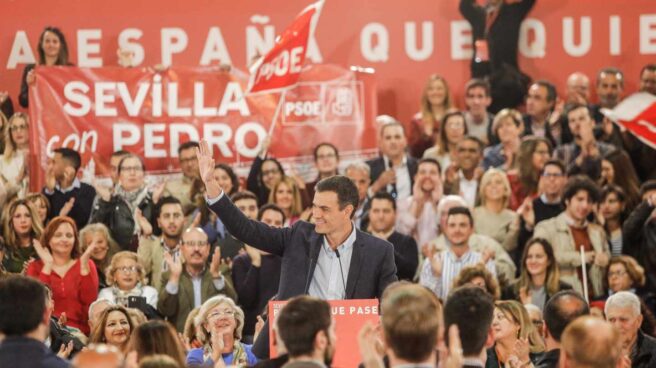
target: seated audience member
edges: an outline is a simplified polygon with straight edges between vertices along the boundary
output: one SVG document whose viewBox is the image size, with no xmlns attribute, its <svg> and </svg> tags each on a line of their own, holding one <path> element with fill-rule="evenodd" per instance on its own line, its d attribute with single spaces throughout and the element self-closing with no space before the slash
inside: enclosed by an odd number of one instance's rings
<svg viewBox="0 0 656 368">
<path fill-rule="evenodd" d="M 29 260 L 36 258 L 37 255 L 35 251 L 34 244 L 41 236 L 43 229 L 41 222 L 35 209 L 29 201 L 22 199 L 15 199 L 8 204 L 3 211 L 3 238 L 6 249 L 2 264 L 6 271 L 10 273 L 22 273 L 26 267 Z"/>
<path fill-rule="evenodd" d="M 373 196 L 369 213 L 370 222 L 369 227 L 371 234 L 381 239 L 386 240 L 394 246 L 394 255 L 397 272 L 396 272 L 398 280 L 412 280 L 416 274 L 418 263 L 418 249 L 417 244 L 413 238 L 407 235 L 402 234 L 395 230 L 396 216 L 396 202 L 390 193 L 384 192 L 378 192 Z"/>
<path fill-rule="evenodd" d="M 257 197 L 253 193 L 246 191 L 238 192 L 230 197 L 233 202 L 248 219 L 256 219 L 258 212 L 258 206 Z M 233 259 L 240 254 L 244 252 L 245 246 L 243 242 L 236 238 L 226 230 L 226 237 L 222 239 L 219 239 L 214 247 L 214 250 L 220 249 L 221 257 L 225 259 Z"/>
<path fill-rule="evenodd" d="M 543 345 L 545 341 L 542 335 L 543 316 L 542 309 L 532 304 L 525 304 L 523 305 L 526 310 L 530 320 L 533 325 L 536 329 L 541 338 Z"/>
<path fill-rule="evenodd" d="M 479 194 L 481 201 L 481 205 L 473 209 L 472 214 L 474 218 L 475 228 L 476 233 L 489 236 L 501 244 L 508 253 L 516 248 L 519 223 L 518 215 L 515 212 L 508 209 L 509 200 L 511 195 L 511 190 L 509 182 L 505 174 L 501 171 L 497 169 L 488 169 L 481 179 L 479 190 Z"/>
<path fill-rule="evenodd" d="M 280 276 L 281 262 L 281 257 L 257 249 L 247 245 L 245 253 L 239 255 L 233 259 L 232 270 L 232 279 L 238 297 L 237 299 L 245 314 L 243 333 L 243 341 L 252 342 L 258 315 L 264 311 L 268 303 L 277 293 Z M 257 220 L 273 227 L 282 228 L 285 221 L 285 216 L 282 210 L 273 204 L 266 204 L 258 211 Z"/>
<path fill-rule="evenodd" d="M 4 127 L 5 147 L 2 155 L 0 155 L 0 178 L 6 192 L 7 198 L 11 198 L 15 194 L 21 199 L 27 191 L 29 177 L 27 174 L 28 165 L 27 156 L 29 152 L 29 119 L 27 114 L 21 112 L 17 112 L 12 116 Z"/>
<path fill-rule="evenodd" d="M 439 141 L 436 141 L 434 147 L 427 149 L 424 153 L 423 158 L 432 158 L 438 161 L 442 169 L 445 170 L 456 160 L 456 149 L 458 144 L 468 133 L 467 127 L 464 116 L 460 111 L 451 111 L 444 116 L 444 123 L 439 137 Z"/>
<path fill-rule="evenodd" d="M 109 230 L 104 224 L 98 223 L 86 225 L 79 233 L 80 245 L 80 250 L 83 254 L 93 244 L 94 249 L 91 254 L 91 258 L 95 265 L 98 276 L 100 289 L 108 287 L 105 276 L 105 272 L 112 258 L 120 249 L 116 243 L 111 237 Z"/>
<path fill-rule="evenodd" d="M 536 224 L 544 220 L 558 216 L 565 208 L 561 200 L 564 188 L 567 182 L 565 168 L 562 162 L 557 160 L 550 160 L 545 163 L 541 172 L 539 187 L 542 189 L 540 195 L 533 199 L 527 197 L 517 211 L 520 216 L 520 229 L 518 237 L 518 245 L 514 253 L 515 262 L 518 266 L 526 243 L 532 236 Z"/>
<path fill-rule="evenodd" d="M 457 144 L 456 158 L 455 162 L 447 169 L 444 175 L 444 194 L 457 195 L 464 198 L 468 207 L 473 208 L 479 201 L 478 195 L 479 193 L 478 187 L 483 171 L 480 167 L 484 145 L 478 138 L 470 136 L 466 136 Z"/>
<path fill-rule="evenodd" d="M 222 295 L 216 295 L 203 303 L 195 322 L 198 327 L 198 339 L 203 343 L 203 347 L 190 350 L 186 358 L 187 366 L 214 366 L 221 361 L 227 366 L 233 365 L 238 366 L 254 365 L 258 360 L 251 351 L 251 346 L 241 342 L 244 319 L 244 312 L 236 305 L 232 299 Z M 304 322 L 308 322 L 310 318 Z"/>
<path fill-rule="evenodd" d="M 47 225 L 48 219 L 48 215 L 50 212 L 50 203 L 47 197 L 43 193 L 37 192 L 39 193 L 28 193 L 25 198 L 31 203 L 32 203 L 37 212 L 39 218 L 43 226 Z"/>
<path fill-rule="evenodd" d="M 356 186 L 358 190 L 358 196 L 359 202 L 354 214 L 353 218 L 356 228 L 366 230 L 368 223 L 368 213 L 370 202 L 368 191 L 371 182 L 370 175 L 370 166 L 361 161 L 356 161 L 347 166 L 344 173 Z"/>
<path fill-rule="evenodd" d="M 410 128 L 408 133 L 409 151 L 411 156 L 417 158 L 422 157 L 425 151 L 434 145 L 438 138 L 443 126 L 444 117 L 453 106 L 453 100 L 446 80 L 442 77 L 436 74 L 431 74 L 424 87 L 421 98 L 421 110 L 415 115 L 410 123 Z"/>
<path fill-rule="evenodd" d="M 119 178 L 119 174 L 118 170 L 120 161 L 125 157 L 130 155 L 130 152 L 123 150 L 119 150 L 113 152 L 110 157 L 109 163 L 110 169 L 110 176 L 112 183 L 112 190 L 118 183 Z"/>
<path fill-rule="evenodd" d="M 472 250 L 482 253 L 494 260 L 495 266 L 497 271 L 496 276 L 501 285 L 504 285 L 515 277 L 516 270 L 515 265 L 509 255 L 500 244 L 490 237 L 481 234 L 471 233 L 468 243 Z M 447 226 L 447 214 L 451 208 L 459 206 L 466 206 L 464 199 L 458 196 L 450 195 L 444 197 L 439 203 L 437 212 L 441 231 L 440 235 L 426 246 L 422 246 L 422 254 L 427 257 L 429 252 L 433 250 L 440 251 L 447 249 L 448 243 L 445 233 Z"/>
<path fill-rule="evenodd" d="M 52 289 L 55 306 L 54 314 L 59 317 L 65 314 L 69 326 L 79 329 L 85 334 L 89 333 L 87 318 L 89 305 L 96 299 L 98 292 L 98 279 L 95 265 L 90 258 L 96 246 L 92 244 L 84 253 L 80 253 L 77 229 L 75 223 L 70 217 L 59 216 L 52 219 L 44 231 L 40 242 L 34 242 L 34 247 L 39 258 L 29 264 L 25 274 L 38 279 Z"/>
<path fill-rule="evenodd" d="M 624 254 L 631 256 L 638 261 L 645 270 L 645 274 L 647 275 L 646 288 L 652 290 L 656 289 L 656 252 L 653 251 L 656 249 L 656 220 L 654 216 L 654 212 L 656 207 L 656 180 L 651 180 L 646 182 L 642 185 L 640 190 L 642 201 L 631 213 L 624 223 L 622 231 L 623 235 L 623 244 L 627 244 L 623 248 Z"/>
<path fill-rule="evenodd" d="M 149 281 L 149 285 L 160 291 L 162 287 L 162 273 L 168 271 L 168 265 L 164 258 L 164 254 L 169 253 L 174 260 L 179 259 L 181 255 L 181 246 L 180 241 L 184 228 L 185 218 L 181 202 L 176 197 L 166 196 L 159 201 L 158 206 L 159 208 L 157 220 L 157 224 L 161 231 L 160 237 L 141 237 L 139 240 L 140 244 L 137 253 L 142 262 L 144 275 L 148 277 Z"/>
<path fill-rule="evenodd" d="M 285 213 L 285 217 L 287 220 L 285 226 L 290 226 L 300 219 L 304 210 L 302 197 L 301 196 L 301 190 L 295 180 L 289 176 L 285 176 L 272 187 L 269 198 L 268 203 L 274 204 L 280 208 Z"/>
<path fill-rule="evenodd" d="M 494 332 L 495 343 L 493 347 L 488 349 L 486 366 L 494 367 L 503 366 L 509 362 L 511 366 L 518 364 L 526 366 L 536 362 L 544 350 L 544 346 L 538 331 L 532 323 L 526 310 L 522 304 L 513 300 L 508 301 L 500 301 L 496 302 L 492 324 L 492 328 Z M 524 344 L 529 346 L 522 346 Z"/>
<path fill-rule="evenodd" d="M 50 203 L 51 209 L 48 220 L 56 216 L 63 215 L 68 216 L 74 219 L 78 228 L 83 228 L 89 221 L 94 199 L 96 194 L 95 190 L 91 185 L 80 182 L 77 176 L 81 166 L 81 155 L 76 151 L 69 148 L 59 148 L 54 150 L 54 156 L 46 172 L 45 186 L 43 191 Z"/>
<path fill-rule="evenodd" d="M 492 325 L 494 314 L 494 303 L 492 297 L 480 288 L 474 287 L 460 287 L 451 293 L 444 306 L 444 331 L 449 331 L 452 325 L 456 325 L 459 332 L 463 356 L 463 367 L 472 368 L 481 368 L 486 366 L 486 349 L 494 344 L 494 332 Z"/>
<path fill-rule="evenodd" d="M 545 239 L 539 238 L 534 238 L 529 240 L 523 252 L 519 269 L 520 273 L 519 278 L 508 286 L 504 291 L 502 298 L 505 300 L 510 299 L 518 301 L 524 304 L 531 304 L 536 306 L 541 310 L 550 298 L 558 292 L 562 290 L 571 289 L 572 286 L 560 280 L 560 275 L 558 263 L 554 254 L 554 250 L 550 243 Z"/>
<path fill-rule="evenodd" d="M 96 187 L 97 195 L 91 217 L 90 223 L 100 222 L 107 225 L 110 230 L 112 238 L 116 240 L 122 250 L 137 251 L 139 236 L 148 236 L 152 234 L 152 217 L 154 213 L 154 203 L 151 192 L 145 184 L 145 166 L 139 156 L 129 154 L 122 158 L 118 166 L 118 182 L 112 194 L 107 188 Z"/>
<path fill-rule="evenodd" d="M 483 262 L 488 270 L 496 276 L 496 269 L 493 260 L 487 255 L 472 250 L 469 245 L 469 239 L 474 231 L 473 219 L 469 210 L 465 207 L 453 207 L 448 212 L 444 231 L 446 238 L 448 248 L 444 251 L 438 251 L 428 257 L 423 265 L 420 276 L 420 284 L 426 286 L 438 296 L 441 300 L 445 300 L 449 293 L 455 277 L 459 274 L 463 267 Z"/>
<path fill-rule="evenodd" d="M 622 225 L 626 216 L 626 196 L 624 191 L 620 187 L 611 184 L 603 187 L 601 193 L 601 199 L 597 216 L 598 220 L 605 230 L 609 244 L 610 251 L 612 255 L 621 255 L 623 246 L 622 239 Z"/>
<path fill-rule="evenodd" d="M 199 179 L 198 167 L 198 163 L 196 159 L 196 151 L 200 145 L 195 141 L 188 141 L 178 146 L 178 156 L 180 168 L 183 176 L 181 177 L 166 181 L 163 194 L 165 196 L 171 196 L 180 200 L 185 215 L 190 214 L 196 207 L 196 200 L 192 197 L 194 182 Z"/>
<path fill-rule="evenodd" d="M 562 161 L 566 166 L 568 175 L 585 174 L 594 180 L 598 180 L 601 174 L 601 159 L 615 149 L 613 146 L 603 142 L 598 142 L 593 133 L 594 123 L 589 109 L 587 105 L 571 105 L 566 113 L 568 120 L 569 128 L 573 135 L 574 141 L 557 147 L 554 152 L 554 157 Z"/>
<path fill-rule="evenodd" d="M 314 162 L 317 172 L 317 178 L 306 185 L 308 195 L 310 199 L 314 198 L 314 187 L 322 179 L 339 174 L 338 170 L 339 166 L 339 152 L 336 146 L 328 142 L 322 142 L 315 146 L 313 153 Z"/>
<path fill-rule="evenodd" d="M 509 170 L 515 167 L 515 160 L 519 150 L 521 133 L 523 130 L 523 124 L 521 115 L 517 110 L 511 109 L 503 109 L 497 113 L 494 119 L 492 127 L 493 133 L 499 137 L 500 143 L 494 146 L 488 147 L 484 150 L 483 167 L 486 170 L 490 168 L 499 168 L 505 171 Z"/>
<path fill-rule="evenodd" d="M 534 364 L 535 368 L 558 368 L 561 346 L 561 337 L 565 328 L 573 321 L 579 317 L 590 313 L 588 305 L 584 298 L 578 293 L 572 290 L 567 290 L 556 293 L 548 300 L 544 308 L 544 323 L 541 331 L 545 339 L 545 344 L 546 350 L 542 357 Z"/>
<path fill-rule="evenodd" d="M 526 113 L 523 118 L 524 127 L 522 136 L 527 136 L 531 135 L 548 139 L 551 144 L 555 144 L 560 141 L 562 130 L 558 124 L 557 115 L 552 113 L 556 105 L 557 93 L 555 86 L 549 82 L 544 80 L 540 80 L 533 83 L 529 88 L 526 100 Z"/>
<path fill-rule="evenodd" d="M 498 283 L 495 277 L 482 263 L 464 267 L 453 281 L 453 289 L 456 289 L 462 286 L 475 286 L 482 289 L 492 296 L 497 301 L 501 295 Z"/>
<path fill-rule="evenodd" d="M 614 150 L 604 156 L 601 165 L 601 176 L 599 182 L 604 185 L 611 184 L 615 184 L 624 190 L 627 198 L 626 202 L 628 212 L 632 211 L 641 201 L 640 190 L 640 180 L 637 174 L 633 163 L 627 153 L 623 150 Z"/>
<path fill-rule="evenodd" d="M 512 194 L 509 201 L 509 209 L 516 210 L 524 202 L 525 198 L 534 198 L 541 193 L 538 192 L 539 186 L 540 176 L 545 164 L 550 158 L 552 154 L 552 150 L 551 145 L 547 139 L 542 137 L 528 136 L 523 138 L 520 144 L 517 160 L 517 170 L 511 170 L 508 174 Z"/>
<path fill-rule="evenodd" d="M 396 230 L 400 233 L 412 236 L 417 243 L 422 245 L 427 243 L 438 235 L 438 225 L 435 220 L 436 216 L 437 205 L 443 194 L 443 187 L 441 177 L 441 169 L 438 162 L 433 159 L 428 158 L 419 160 L 417 172 L 414 182 L 413 194 L 409 197 L 396 203 Z"/>
<path fill-rule="evenodd" d="M 598 368 L 613 368 L 621 366 L 630 366 L 631 364 L 622 356 L 621 345 L 619 341 L 619 332 L 609 323 L 597 317 L 588 316 L 584 316 L 577 319 L 567 326 L 562 337 L 562 346 L 560 354 L 560 367 L 565 368 L 593 367 Z"/>
<path fill-rule="evenodd" d="M 567 104 L 571 104 L 575 103 L 582 104 L 588 104 L 590 97 L 590 91 L 589 78 L 584 73 L 580 72 L 574 72 L 568 76 L 566 83 L 566 94 L 565 99 Z"/>
<path fill-rule="evenodd" d="M 200 216 L 199 223 L 200 227 L 207 233 L 210 244 L 215 244 L 218 239 L 224 239 L 226 236 L 226 231 L 222 221 L 213 213 L 209 209 L 205 204 L 204 189 L 201 185 L 196 185 L 196 190 L 204 195 L 192 195 L 196 200 L 196 205 L 197 209 L 192 215 L 192 219 L 195 216 Z M 240 184 L 239 179 L 231 167 L 226 164 L 220 163 L 215 165 L 213 173 L 216 180 L 224 187 L 227 194 L 231 196 L 240 191 Z"/>
<path fill-rule="evenodd" d="M 52 310 L 47 303 L 47 292 L 45 286 L 33 279 L 21 276 L 10 276 L 0 281 L 0 334 L 4 335 L 0 346 L 0 365 L 4 367 L 30 368 L 34 367 L 61 368 L 70 366 L 67 362 L 53 353 L 43 342 L 50 336 L 48 332 Z"/>
<path fill-rule="evenodd" d="M 131 335 L 135 328 L 135 323 L 130 316 L 126 308 L 119 305 L 112 305 L 105 309 L 100 316 L 97 324 L 91 334 L 89 340 L 90 343 L 104 343 L 115 347 L 125 354 L 127 353 L 127 346 L 130 339 Z"/>
<path fill-rule="evenodd" d="M 88 324 L 91 332 L 93 331 L 98 323 L 101 315 L 103 311 L 114 304 L 105 299 L 98 299 L 89 305 L 88 314 Z"/>
<path fill-rule="evenodd" d="M 656 340 L 642 331 L 640 327 L 642 323 L 643 317 L 641 310 L 641 303 L 639 299 L 635 294 L 625 291 L 621 291 L 610 296 L 606 302 L 605 307 L 605 311 L 606 319 L 619 331 L 621 347 L 621 354 L 631 362 L 631 367 L 652 367 L 656 366 Z"/>
<path fill-rule="evenodd" d="M 278 314 L 275 323 L 275 334 L 285 347 L 289 357 L 288 361 L 283 367 L 288 368 L 311 367 L 325 367 L 330 366 L 334 355 L 336 342 L 335 327 L 329 304 L 325 301 L 308 295 L 292 297 Z"/>
<path fill-rule="evenodd" d="M 270 140 L 269 136 L 261 144 L 260 151 L 252 163 L 246 182 L 246 189 L 256 195 L 259 205 L 267 203 L 273 186 L 285 176 L 284 170 L 279 161 L 271 157 L 267 157 Z"/>
<path fill-rule="evenodd" d="M 72 364 L 72 368 L 124 368 L 125 358 L 124 354 L 119 349 L 112 345 L 101 343 L 96 343 L 90 345 L 73 359 Z M 138 367 L 142 368 L 146 367 Z"/>
<path fill-rule="evenodd" d="M 180 368 L 185 367 L 186 358 L 184 349 L 181 345 L 176 331 L 169 323 L 162 321 L 150 321 L 135 328 L 131 335 L 127 350 L 130 352 L 136 352 L 138 362 L 143 362 L 144 358 L 154 355 L 164 355 L 170 357 Z"/>
<path fill-rule="evenodd" d="M 150 310 L 152 317 L 156 314 L 155 309 L 157 308 L 158 292 L 155 288 L 145 284 L 145 273 L 138 255 L 132 252 L 126 251 L 122 251 L 117 253 L 112 257 L 110 266 L 106 270 L 106 279 L 109 286 L 101 290 L 97 297 L 101 299 L 106 299 L 111 302 L 126 307 L 133 307 L 129 301 L 131 297 L 143 298 L 143 301 L 152 307 Z M 134 307 L 142 310 L 146 315 L 149 310 L 145 304 L 136 303 Z"/>
<path fill-rule="evenodd" d="M 487 80 L 475 78 L 468 81 L 465 87 L 465 104 L 467 109 L 464 113 L 465 120 L 467 127 L 470 136 L 474 136 L 481 140 L 486 145 L 490 144 L 493 145 L 498 144 L 498 138 L 492 132 L 492 123 L 494 115 L 487 110 L 492 101 L 490 93 L 490 85 Z"/>
<path fill-rule="evenodd" d="M 596 80 L 596 94 L 599 100 L 598 104 L 592 105 L 591 116 L 598 124 L 602 123 L 604 116 L 601 111 L 602 108 L 613 109 L 621 101 L 624 90 L 624 76 L 622 71 L 613 67 L 605 67 L 598 72 Z"/>
<path fill-rule="evenodd" d="M 605 233 L 602 227 L 596 224 L 589 223 L 587 219 L 592 211 L 593 207 L 599 200 L 599 193 L 595 183 L 585 176 L 576 176 L 569 179 L 564 191 L 563 200 L 566 207 L 564 211 L 556 217 L 541 222 L 535 227 L 534 236 L 546 239 L 554 248 L 561 275 L 561 280 L 570 284 L 576 291 L 583 292 L 581 256 L 581 247 L 584 250 L 590 299 L 603 295 L 603 272 L 608 263 L 610 255 Z"/>
<path fill-rule="evenodd" d="M 649 93 L 656 96 L 656 64 L 651 63 L 644 66 L 640 72 L 640 76 L 639 91 Z"/>
<path fill-rule="evenodd" d="M 220 268 L 221 252 L 215 251 L 208 268 L 207 263 L 211 246 L 207 243 L 207 235 L 199 228 L 189 228 L 182 233 L 181 257 L 174 259 L 170 253 L 164 253 L 164 259 L 168 267 L 168 271 L 162 273 L 162 288 L 159 295 L 158 306 L 158 311 L 182 333 L 185 321 L 188 314 L 193 308 L 200 307 L 202 303 L 211 297 L 218 294 L 224 294 L 231 298 L 237 298 L 230 279 L 224 276 Z"/>
<path fill-rule="evenodd" d="M 417 163 L 416 159 L 406 153 L 407 142 L 403 125 L 392 117 L 384 115 L 377 117 L 376 121 L 380 124 L 378 140 L 378 145 L 381 153 L 380 157 L 367 161 L 367 163 L 370 167 L 370 177 L 371 185 L 369 191 L 370 198 L 375 193 L 382 190 L 390 193 L 398 200 L 404 199 L 408 197 L 412 194 L 413 182 L 417 169 Z"/>
</svg>

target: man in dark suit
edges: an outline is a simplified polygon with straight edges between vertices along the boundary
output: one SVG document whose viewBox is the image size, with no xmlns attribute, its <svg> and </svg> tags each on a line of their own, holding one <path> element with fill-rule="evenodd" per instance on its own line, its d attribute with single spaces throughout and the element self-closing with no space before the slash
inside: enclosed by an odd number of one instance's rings
<svg viewBox="0 0 656 368">
<path fill-rule="evenodd" d="M 369 213 L 370 224 L 369 229 L 371 234 L 381 239 L 386 240 L 392 244 L 394 248 L 394 255 L 398 279 L 412 281 L 415 275 L 418 265 L 418 249 L 416 241 L 412 237 L 402 234 L 395 230 L 396 216 L 396 203 L 393 197 L 388 192 L 378 192 L 373 196 Z"/>
<path fill-rule="evenodd" d="M 0 281 L 0 333 L 4 334 L 5 338 L 0 346 L 0 367 L 36 367 L 57 368 L 70 366 L 67 362 L 53 353 L 43 342 L 48 336 L 48 331 L 52 309 L 48 304 L 46 287 L 38 281 L 24 276 L 11 276 Z"/>
<path fill-rule="evenodd" d="M 398 200 L 406 198 L 412 194 L 412 190 L 414 183 L 414 178 L 417 171 L 417 160 L 406 154 L 407 142 L 403 125 L 397 121 L 389 117 L 389 121 L 384 122 L 380 129 L 379 140 L 378 144 L 381 152 L 381 156 L 375 159 L 366 162 L 371 167 L 370 177 L 372 182 L 369 193 L 370 197 L 377 192 L 382 190 L 390 193 Z"/>
<path fill-rule="evenodd" d="M 449 331 L 451 325 L 457 325 L 459 331 L 462 348 L 463 360 L 463 367 L 474 368 L 480 368 L 485 367 L 485 349 L 492 346 L 494 342 L 494 333 L 492 329 L 492 323 L 494 308 L 494 302 L 491 295 L 477 287 L 473 287 L 463 286 L 453 291 L 448 298 L 444 307 L 444 319 L 445 327 L 444 331 Z"/>
<path fill-rule="evenodd" d="M 277 229 L 247 218 L 224 194 L 222 189 L 212 175 L 214 160 L 207 143 L 203 141 L 198 153 L 201 177 L 205 185 L 207 202 L 213 212 L 217 214 L 231 234 L 251 246 L 282 257 L 282 265 L 278 296 L 279 300 L 286 300 L 297 295 L 308 294 L 324 299 L 364 299 L 379 298 L 387 285 L 397 280 L 393 245 L 357 230 L 351 221 L 358 204 L 358 191 L 352 181 L 344 176 L 335 176 L 320 181 L 315 188 L 312 213 L 315 224 L 299 221 L 290 228 Z M 255 344 L 254 351 L 261 358 L 267 351 L 259 348 L 264 342 L 268 348 L 268 334 L 262 333 Z"/>
</svg>

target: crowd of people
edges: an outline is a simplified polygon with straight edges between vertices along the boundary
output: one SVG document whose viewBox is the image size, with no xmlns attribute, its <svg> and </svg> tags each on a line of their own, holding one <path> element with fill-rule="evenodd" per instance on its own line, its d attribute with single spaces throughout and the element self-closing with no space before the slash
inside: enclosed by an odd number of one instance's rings
<svg viewBox="0 0 656 368">
<path fill-rule="evenodd" d="M 108 158 L 112 187 L 80 181 L 81 153 L 67 147 L 54 149 L 41 192 L 29 192 L 28 142 L 29 116 L 15 111 L 10 95 L 0 92 L 2 135 L 0 139 L 0 198 L 2 229 L 0 248 L 0 365 L 57 367 L 75 366 L 178 367 L 193 366 L 328 367 L 335 352 L 334 322 L 326 300 L 380 298 L 381 324 L 364 326 L 358 337 L 364 367 L 557 367 L 656 367 L 656 174 L 653 149 L 610 120 L 601 111 L 615 107 L 627 93 L 623 71 L 612 67 L 600 69 L 592 83 L 586 74 L 574 72 L 563 87 L 541 79 L 528 85 L 524 108 L 495 104 L 489 78 L 472 78 L 465 86 L 463 109 L 458 108 L 444 76 L 430 75 L 420 98 L 420 111 L 407 125 L 388 115 L 377 116 L 379 157 L 366 161 L 341 162 L 336 142 L 319 143 L 313 150 L 316 179 L 307 183 L 268 152 L 269 140 L 263 142 L 246 179 L 241 181 L 229 164 L 215 160 L 206 142 L 185 141 L 177 150 L 181 176 L 150 186 L 143 158 L 133 152 L 117 151 Z M 39 39 L 37 65 L 70 65 L 65 37 L 57 28 L 47 27 Z M 640 91 L 656 95 L 656 64 L 648 64 L 639 75 Z M 26 109 L 35 65 L 26 66 L 18 103 Z M 268 319 L 267 305 L 272 299 L 289 300 L 275 322 Z M 281 355 L 268 360 L 269 341 Z M 590 99 L 594 87 L 598 101 Z"/>
</svg>

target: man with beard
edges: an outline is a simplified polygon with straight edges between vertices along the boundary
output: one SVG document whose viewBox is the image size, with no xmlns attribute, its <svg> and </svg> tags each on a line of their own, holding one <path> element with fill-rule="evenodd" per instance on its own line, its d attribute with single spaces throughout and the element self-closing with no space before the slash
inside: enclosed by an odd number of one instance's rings
<svg viewBox="0 0 656 368">
<path fill-rule="evenodd" d="M 154 287 L 159 291 L 162 287 L 161 280 L 161 274 L 168 270 L 168 266 L 164 259 L 164 254 L 168 253 L 175 259 L 180 259 L 180 240 L 185 220 L 181 203 L 177 198 L 168 196 L 161 199 L 159 205 L 160 209 L 157 221 L 159 227 L 162 231 L 162 235 L 158 237 L 140 238 L 140 244 L 137 252 L 143 264 L 145 273 L 149 279 L 149 284 Z"/>
<path fill-rule="evenodd" d="M 601 108 L 613 109 L 620 101 L 623 93 L 624 85 L 624 77 L 622 71 L 613 67 L 607 67 L 599 71 L 596 82 L 596 93 L 600 102 L 592 107 L 592 115 L 595 121 L 599 124 L 603 121 L 604 116 L 601 112 Z"/>
<path fill-rule="evenodd" d="M 276 320 L 275 332 L 287 350 L 290 359 L 282 368 L 293 368 L 326 367 L 330 366 L 334 355 L 336 338 L 335 333 L 335 326 L 329 305 L 326 301 L 305 295 L 291 298 L 280 312 Z"/>
<path fill-rule="evenodd" d="M 188 315 L 194 308 L 198 308 L 208 299 L 219 294 L 223 294 L 235 300 L 237 296 L 232 284 L 230 277 L 224 277 L 224 273 L 230 272 L 227 267 L 222 267 L 220 251 L 215 251 L 208 269 L 207 262 L 210 251 L 207 234 L 201 228 L 193 227 L 184 231 L 181 238 L 180 257 L 175 258 L 169 253 L 164 253 L 164 259 L 168 267 L 168 271 L 164 272 L 161 278 L 164 285 L 159 294 L 158 309 L 163 316 L 177 328 L 178 332 L 183 332 L 186 319 Z"/>
<path fill-rule="evenodd" d="M 642 69 L 640 74 L 639 91 L 644 92 L 651 93 L 652 95 L 656 95 L 656 64 L 646 64 Z"/>
<path fill-rule="evenodd" d="M 446 170 L 445 177 L 445 184 L 444 193 L 450 195 L 458 195 L 463 197 L 469 207 L 474 207 L 478 198 L 478 191 L 479 180 L 483 173 L 482 169 L 479 169 L 481 162 L 484 143 L 476 137 L 470 136 L 466 136 L 457 144 L 456 157 L 455 162 Z"/>
<path fill-rule="evenodd" d="M 437 160 L 430 158 L 425 158 L 419 161 L 412 196 L 402 200 L 397 201 L 396 207 L 398 207 L 396 219 L 396 229 L 399 233 L 412 236 L 417 243 L 423 245 L 438 236 L 438 228 L 435 220 L 438 203 L 442 197 L 443 193 L 443 188 L 441 176 L 441 167 Z"/>
</svg>

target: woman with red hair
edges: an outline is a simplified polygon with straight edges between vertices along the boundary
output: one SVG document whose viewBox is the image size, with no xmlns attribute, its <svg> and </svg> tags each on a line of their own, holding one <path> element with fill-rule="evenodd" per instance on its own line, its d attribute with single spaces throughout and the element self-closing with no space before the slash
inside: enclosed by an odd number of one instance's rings
<svg viewBox="0 0 656 368">
<path fill-rule="evenodd" d="M 27 275 L 38 279 L 49 286 L 52 290 L 55 306 L 54 315 L 59 316 L 65 314 L 68 326 L 77 328 L 87 335 L 89 334 L 88 320 L 88 307 L 97 297 L 99 280 L 94 263 L 90 258 L 95 248 L 95 243 L 91 244 L 84 253 L 80 255 L 78 234 L 75 222 L 68 216 L 58 216 L 51 220 L 41 236 L 41 242 L 34 240 L 34 247 L 40 259 L 30 263 L 26 271 Z"/>
</svg>

